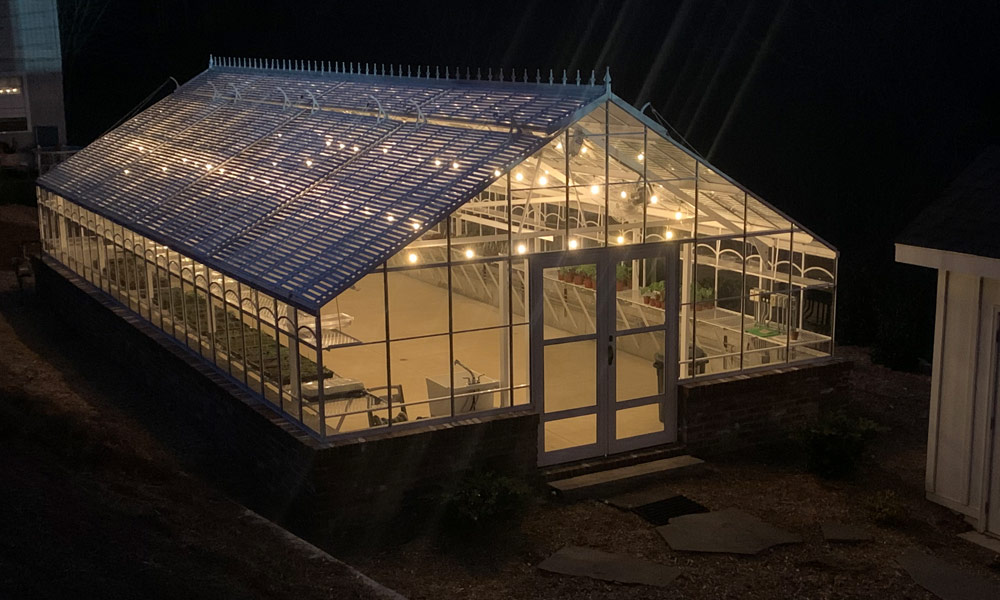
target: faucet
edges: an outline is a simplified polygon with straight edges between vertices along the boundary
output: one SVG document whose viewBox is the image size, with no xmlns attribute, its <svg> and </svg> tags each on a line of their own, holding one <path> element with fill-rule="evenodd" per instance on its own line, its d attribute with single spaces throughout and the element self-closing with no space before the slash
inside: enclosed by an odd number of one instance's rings
<svg viewBox="0 0 1000 600">
<path fill-rule="evenodd" d="M 467 385 L 477 384 L 480 383 L 479 378 L 471 369 L 462 363 L 459 359 L 454 359 L 454 365 L 459 366 L 465 369 L 469 374 L 466 378 L 468 379 Z"/>
</svg>

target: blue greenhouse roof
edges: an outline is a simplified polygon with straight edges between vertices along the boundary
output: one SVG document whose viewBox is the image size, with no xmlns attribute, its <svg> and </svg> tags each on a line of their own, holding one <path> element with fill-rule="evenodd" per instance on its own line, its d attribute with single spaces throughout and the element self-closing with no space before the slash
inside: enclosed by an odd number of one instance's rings
<svg viewBox="0 0 1000 600">
<path fill-rule="evenodd" d="M 215 61 L 211 67 L 38 179 L 41 186 L 163 244 L 290 303 L 313 312 L 488 185 L 501 172 L 523 160 L 605 94 L 605 86 L 479 80 L 361 74 L 329 64 L 276 68 L 275 62 Z"/>
</svg>

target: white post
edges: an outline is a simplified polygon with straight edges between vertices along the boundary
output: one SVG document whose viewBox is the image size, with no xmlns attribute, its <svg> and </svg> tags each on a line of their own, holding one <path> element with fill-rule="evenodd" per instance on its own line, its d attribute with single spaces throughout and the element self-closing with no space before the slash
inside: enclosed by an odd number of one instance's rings
<svg viewBox="0 0 1000 600">
<path fill-rule="evenodd" d="M 509 325 L 510 305 L 508 263 L 499 262 L 498 293 L 499 298 L 498 305 L 499 322 Z M 509 326 L 501 337 L 500 346 L 500 372 L 499 376 L 501 388 L 510 388 L 512 384 L 510 380 L 510 330 Z M 511 405 L 511 393 L 504 390 L 501 394 L 501 406 L 507 407 Z"/>
</svg>

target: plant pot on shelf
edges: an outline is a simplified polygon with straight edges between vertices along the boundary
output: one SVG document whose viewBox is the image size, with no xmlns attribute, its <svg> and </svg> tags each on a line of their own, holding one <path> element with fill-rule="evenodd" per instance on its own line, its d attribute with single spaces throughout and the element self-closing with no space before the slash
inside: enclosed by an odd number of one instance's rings
<svg viewBox="0 0 1000 600">
<path fill-rule="evenodd" d="M 594 289 L 594 281 L 591 277 L 587 277 L 585 278 L 584 279 L 584 286 L 588 289 Z"/>
<path fill-rule="evenodd" d="M 799 335 L 799 330 L 797 329 L 792 329 L 790 332 L 790 339 L 794 341 L 798 339 Z"/>
<path fill-rule="evenodd" d="M 616 292 L 620 292 L 627 288 L 625 288 L 625 284 L 622 280 L 617 280 L 616 283 Z"/>
<path fill-rule="evenodd" d="M 581 273 L 577 273 L 575 274 L 574 274 L 572 283 L 573 283 L 577 285 L 583 285 L 584 283 L 584 277 Z"/>
</svg>

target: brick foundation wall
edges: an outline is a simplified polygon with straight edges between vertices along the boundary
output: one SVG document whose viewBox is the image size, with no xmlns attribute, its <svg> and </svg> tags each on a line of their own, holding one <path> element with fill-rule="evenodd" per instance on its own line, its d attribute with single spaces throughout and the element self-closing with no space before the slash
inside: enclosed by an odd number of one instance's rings
<svg viewBox="0 0 1000 600">
<path fill-rule="evenodd" d="M 291 424 L 257 398 L 176 341 L 52 259 L 46 257 L 34 263 L 37 296 L 110 366 L 104 376 L 129 377 L 143 397 L 138 403 L 149 403 L 148 424 L 162 418 L 173 419 L 186 436 L 182 443 L 202 445 L 199 455 L 207 461 L 196 466 L 250 507 L 312 539 L 319 540 L 334 532 L 346 532 L 350 525 L 362 524 L 369 530 L 398 519 L 411 520 L 424 505 L 470 470 L 487 469 L 532 478 L 536 472 L 538 416 L 527 410 L 408 429 L 373 431 L 361 439 L 321 442 Z"/>
<path fill-rule="evenodd" d="M 708 456 L 778 444 L 787 440 L 789 434 L 817 417 L 821 411 L 846 402 L 851 362 L 842 359 L 832 358 L 825 361 L 758 372 L 738 374 L 722 378 L 681 383 L 678 392 L 678 408 L 680 424 L 679 438 L 694 455 Z"/>
</svg>

